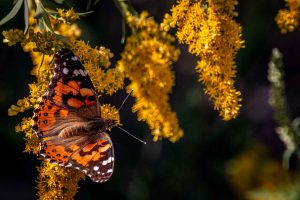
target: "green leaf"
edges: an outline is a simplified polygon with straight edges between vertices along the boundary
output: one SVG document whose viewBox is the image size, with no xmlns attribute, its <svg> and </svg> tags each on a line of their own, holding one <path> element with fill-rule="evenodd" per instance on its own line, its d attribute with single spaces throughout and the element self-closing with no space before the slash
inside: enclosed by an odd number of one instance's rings
<svg viewBox="0 0 300 200">
<path fill-rule="evenodd" d="M 54 0 L 56 3 L 61 4 L 62 4 L 64 0 Z"/>
<path fill-rule="evenodd" d="M 43 15 L 42 17 L 44 21 L 46 29 L 47 27 L 49 31 L 50 30 L 53 34 L 54 32 L 54 31 L 52 27 L 51 22 L 47 13 L 45 9 L 41 3 L 41 7 Z"/>
<path fill-rule="evenodd" d="M 88 14 L 95 12 L 93 10 L 91 11 L 84 12 L 80 13 L 76 13 L 80 16 L 84 16 Z"/>
<path fill-rule="evenodd" d="M 4 24 L 13 18 L 17 13 L 20 9 L 22 5 L 23 1 L 24 0 L 18 0 L 13 8 L 9 13 L 9 14 L 4 17 L 0 22 L 0 26 Z"/>
<path fill-rule="evenodd" d="M 93 4 L 94 5 L 95 5 L 101 1 L 99 0 L 95 0 Z"/>
<path fill-rule="evenodd" d="M 24 16 L 25 24 L 24 33 L 25 35 L 27 31 L 29 26 L 29 11 L 28 4 L 27 0 L 24 0 Z"/>
<path fill-rule="evenodd" d="M 88 0 L 86 8 L 86 10 L 89 10 L 92 2 L 92 0 Z"/>
</svg>

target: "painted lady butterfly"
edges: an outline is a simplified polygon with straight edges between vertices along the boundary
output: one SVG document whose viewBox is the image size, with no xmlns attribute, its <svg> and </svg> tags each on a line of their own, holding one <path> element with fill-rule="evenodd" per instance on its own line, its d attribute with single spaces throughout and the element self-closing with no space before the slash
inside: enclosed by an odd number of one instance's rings
<svg viewBox="0 0 300 200">
<path fill-rule="evenodd" d="M 35 110 L 33 118 L 34 122 L 33 129 L 42 141 L 40 144 L 40 154 L 49 161 L 65 167 L 73 167 L 83 172 L 87 175 L 95 182 L 105 182 L 110 178 L 113 172 L 114 162 L 114 153 L 112 141 L 106 131 L 111 128 L 116 124 L 115 120 L 102 118 L 101 115 L 100 105 L 93 85 L 86 71 L 81 63 L 78 59 L 69 49 L 63 48 L 56 53 L 54 57 L 54 75 L 45 94 Z"/>
</svg>

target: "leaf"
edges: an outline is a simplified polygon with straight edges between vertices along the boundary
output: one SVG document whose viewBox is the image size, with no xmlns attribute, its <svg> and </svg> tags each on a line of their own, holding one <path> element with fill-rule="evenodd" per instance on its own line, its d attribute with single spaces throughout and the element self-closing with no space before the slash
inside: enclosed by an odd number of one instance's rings
<svg viewBox="0 0 300 200">
<path fill-rule="evenodd" d="M 24 16 L 25 24 L 24 33 L 25 35 L 27 31 L 29 26 L 29 10 L 27 0 L 24 0 Z"/>
<path fill-rule="evenodd" d="M 52 27 L 51 22 L 47 13 L 45 9 L 41 3 L 41 7 L 43 16 L 42 17 L 44 21 L 45 25 L 45 27 L 47 27 L 53 34 L 54 32 L 54 31 Z"/>
<path fill-rule="evenodd" d="M 126 22 L 124 18 L 123 17 L 122 24 L 122 33 L 121 44 L 124 44 L 126 39 Z"/>
<path fill-rule="evenodd" d="M 76 13 L 80 16 L 85 16 L 85 15 L 95 12 L 92 10 L 90 11 L 89 11 L 81 13 Z"/>
<path fill-rule="evenodd" d="M 93 4 L 94 5 L 95 5 L 101 1 L 99 0 L 95 0 Z"/>
<path fill-rule="evenodd" d="M 56 3 L 61 4 L 62 4 L 64 0 L 54 0 Z"/>
<path fill-rule="evenodd" d="M 9 13 L 9 14 L 4 17 L 0 22 L 0 26 L 4 24 L 13 18 L 17 13 L 20 9 L 23 2 L 23 0 L 18 0 L 13 8 Z"/>
<path fill-rule="evenodd" d="M 88 0 L 87 7 L 86 5 L 86 10 L 89 10 L 92 2 L 92 0 Z"/>
</svg>

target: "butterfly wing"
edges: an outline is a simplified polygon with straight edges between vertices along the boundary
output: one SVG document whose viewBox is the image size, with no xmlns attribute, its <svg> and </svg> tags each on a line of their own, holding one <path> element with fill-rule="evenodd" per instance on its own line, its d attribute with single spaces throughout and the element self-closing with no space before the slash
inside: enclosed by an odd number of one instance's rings
<svg viewBox="0 0 300 200">
<path fill-rule="evenodd" d="M 94 182 L 105 182 L 112 176 L 114 165 L 114 154 L 113 145 L 111 140 L 108 134 L 103 132 L 97 134 L 96 139 L 91 138 L 89 142 L 73 154 L 70 158 L 70 164 L 76 168 L 80 170 L 90 177 Z"/>
<path fill-rule="evenodd" d="M 40 138 L 51 137 L 57 135 L 63 130 L 71 126 L 75 123 L 80 123 L 83 125 L 85 122 L 84 118 L 82 118 L 76 113 L 65 108 L 59 106 L 48 100 L 46 96 L 43 96 L 37 107 L 37 108 L 34 109 L 33 124 L 32 128 L 36 132 L 38 137 Z"/>
<path fill-rule="evenodd" d="M 95 182 L 104 182 L 108 180 L 111 176 L 113 172 L 114 162 L 114 158 L 113 145 L 111 140 L 108 134 L 103 132 L 101 133 L 91 134 L 94 136 L 73 136 L 69 138 L 63 138 L 59 136 L 52 137 L 48 140 L 43 141 L 41 149 L 42 149 L 41 154 L 52 163 L 55 163 L 67 167 L 73 167 L 83 172 L 91 178 Z"/>
<path fill-rule="evenodd" d="M 47 99 L 56 104 L 62 107 L 64 107 L 70 110 L 77 110 L 79 109 L 84 112 L 88 111 L 92 115 L 100 117 L 100 104 L 97 97 L 94 87 L 84 67 L 78 59 L 73 52 L 66 48 L 63 48 L 54 55 L 54 75 L 48 87 L 46 94 Z"/>
</svg>

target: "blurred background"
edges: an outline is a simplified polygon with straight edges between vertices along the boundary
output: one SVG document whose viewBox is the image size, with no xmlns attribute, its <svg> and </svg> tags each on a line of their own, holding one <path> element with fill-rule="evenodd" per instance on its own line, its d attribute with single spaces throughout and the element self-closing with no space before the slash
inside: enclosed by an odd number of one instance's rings
<svg viewBox="0 0 300 200">
<path fill-rule="evenodd" d="M 118 130 L 113 129 L 111 136 L 114 143 L 116 157 L 115 170 L 111 180 L 103 184 L 96 184 L 87 178 L 79 183 L 80 188 L 75 199 L 201 199 L 209 200 L 244 199 L 256 200 L 261 199 L 300 199 L 300 182 L 296 156 L 290 160 L 291 169 L 287 171 L 282 168 L 282 154 L 285 148 L 275 132 L 276 124 L 273 119 L 273 112 L 268 103 L 269 91 L 269 83 L 267 79 L 268 64 L 272 48 L 277 47 L 284 54 L 286 94 L 293 119 L 300 115 L 300 35 L 298 31 L 282 35 L 274 20 L 278 10 L 284 6 L 284 2 L 277 0 L 242 0 L 236 9 L 239 13 L 237 20 L 242 26 L 246 48 L 242 49 L 237 56 L 237 70 L 236 87 L 241 90 L 243 99 L 241 112 L 237 119 L 227 122 L 222 121 L 204 93 L 202 86 L 198 81 L 198 75 L 194 69 L 197 60 L 195 56 L 188 54 L 186 46 L 177 44 L 182 51 L 179 60 L 174 66 L 176 84 L 170 97 L 173 110 L 177 112 L 180 124 L 185 133 L 184 137 L 174 144 L 165 139 L 154 143 L 146 124 L 137 120 L 131 109 L 134 99 L 130 97 L 121 113 L 121 119 L 125 129 L 148 142 L 145 146 Z M 0 42 L 0 156 L 0 199 L 36 199 L 36 178 L 38 174 L 36 168 L 40 162 L 35 156 L 23 153 L 24 145 L 23 135 L 15 132 L 15 126 L 23 116 L 32 116 L 32 111 L 25 112 L 22 116 L 8 117 L 7 111 L 11 104 L 15 104 L 17 100 L 28 95 L 28 83 L 34 82 L 34 77 L 29 74 L 32 66 L 29 54 L 23 52 L 19 45 L 10 47 Z M 83 31 L 83 39 L 93 46 L 100 45 L 109 48 L 114 54 L 112 61 L 113 66 L 119 58 L 124 46 L 121 43 L 121 16 L 111 0 L 103 0 L 91 8 L 95 12 L 79 19 L 79 24 Z M 175 1 L 145 0 L 131 0 L 132 4 L 139 11 L 146 9 L 159 23 Z M 24 29 L 23 13 L 19 12 L 13 20 L 0 27 L 0 31 L 15 28 Z M 126 95 L 125 91 L 121 91 L 111 97 L 103 97 L 102 102 L 119 106 Z M 0 18 L 4 17 L 12 8 L 12 0 L 0 0 Z M 85 1 L 70 1 L 78 12 L 84 12 L 86 5 Z"/>
</svg>

